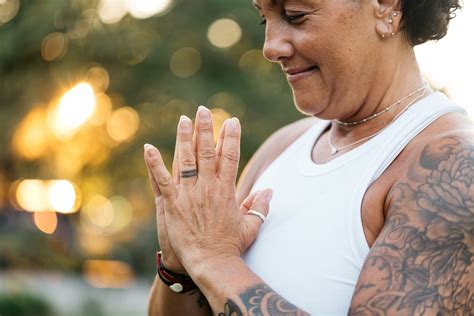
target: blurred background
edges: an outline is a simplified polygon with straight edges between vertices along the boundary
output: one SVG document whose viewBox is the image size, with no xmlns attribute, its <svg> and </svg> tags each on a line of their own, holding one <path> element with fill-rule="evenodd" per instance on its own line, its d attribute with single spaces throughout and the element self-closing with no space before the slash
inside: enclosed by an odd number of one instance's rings
<svg viewBox="0 0 474 316">
<path fill-rule="evenodd" d="M 143 162 L 143 143 L 153 143 L 162 150 L 167 161 L 172 161 L 176 125 L 181 114 L 193 117 L 198 105 L 206 105 L 212 110 L 218 130 L 225 119 L 236 116 L 242 121 L 242 167 L 266 137 L 283 125 L 302 117 L 294 108 L 290 90 L 279 68 L 265 61 L 261 52 L 264 30 L 250 0 L 21 0 L 0 0 L 0 312 L 2 316 L 41 315 L 146 315 L 149 288 L 155 276 L 154 263 L 157 246 L 153 201 Z M 468 87 L 472 83 L 474 47 L 469 35 L 474 29 L 474 6 L 469 1 L 453 23 L 446 39 L 416 48 L 420 63 L 428 81 L 466 107 L 472 117 L 474 109 Z"/>
</svg>

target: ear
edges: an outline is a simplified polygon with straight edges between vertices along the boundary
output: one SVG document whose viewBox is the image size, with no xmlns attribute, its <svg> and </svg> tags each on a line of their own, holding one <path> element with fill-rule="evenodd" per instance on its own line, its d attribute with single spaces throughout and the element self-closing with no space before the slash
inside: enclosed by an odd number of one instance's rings
<svg viewBox="0 0 474 316">
<path fill-rule="evenodd" d="M 374 7 L 374 13 L 376 20 L 376 26 L 375 26 L 377 34 L 382 38 L 386 38 L 393 37 L 397 34 L 400 29 L 400 24 L 402 17 L 402 13 L 401 9 L 402 5 L 402 0 L 372 0 Z"/>
</svg>

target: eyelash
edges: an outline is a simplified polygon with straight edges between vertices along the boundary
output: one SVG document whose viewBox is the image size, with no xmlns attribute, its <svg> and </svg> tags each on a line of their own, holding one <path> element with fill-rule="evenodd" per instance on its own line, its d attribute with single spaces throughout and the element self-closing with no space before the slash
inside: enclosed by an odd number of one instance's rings
<svg viewBox="0 0 474 316">
<path fill-rule="evenodd" d="M 282 18 L 289 23 L 294 24 L 299 24 L 297 20 L 298 20 L 306 16 L 306 14 L 304 13 L 293 15 L 288 15 L 284 13 L 282 13 Z M 266 19 L 262 17 L 262 21 L 260 23 L 261 25 L 265 25 L 266 23 Z"/>
</svg>

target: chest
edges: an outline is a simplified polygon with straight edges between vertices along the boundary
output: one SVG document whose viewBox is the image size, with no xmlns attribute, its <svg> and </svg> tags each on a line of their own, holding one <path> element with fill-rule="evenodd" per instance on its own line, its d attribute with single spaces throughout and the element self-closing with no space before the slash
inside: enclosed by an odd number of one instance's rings
<svg viewBox="0 0 474 316">
<path fill-rule="evenodd" d="M 385 211 L 388 207 L 386 204 L 388 194 L 398 176 L 404 169 L 404 162 L 406 162 L 407 150 L 404 150 L 392 163 L 375 182 L 368 187 L 363 197 L 360 210 L 360 214 L 363 231 L 368 246 L 371 247 L 380 233 L 384 225 L 386 216 Z M 315 164 L 325 164 L 343 155 L 344 151 L 335 155 L 330 154 L 331 150 L 327 138 L 327 133 L 324 133 L 317 141 L 312 151 L 312 159 Z M 358 145 L 364 145 L 362 143 Z"/>
</svg>

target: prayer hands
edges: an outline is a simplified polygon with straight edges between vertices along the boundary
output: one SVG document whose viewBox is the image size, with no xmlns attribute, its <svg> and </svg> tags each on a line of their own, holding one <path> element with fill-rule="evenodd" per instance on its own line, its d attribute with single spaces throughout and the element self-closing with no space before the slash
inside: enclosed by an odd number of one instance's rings
<svg viewBox="0 0 474 316">
<path fill-rule="evenodd" d="M 194 138 L 191 120 L 185 116 L 181 117 L 178 127 L 177 143 L 173 168 L 173 178 L 169 173 L 158 150 L 150 145 L 145 145 L 145 159 L 156 200 L 158 238 L 162 251 L 165 266 L 177 272 L 187 270 L 197 264 L 216 259 L 236 256 L 240 257 L 256 238 L 263 221 L 257 216 L 247 214 L 250 209 L 267 216 L 272 192 L 268 190 L 251 193 L 239 207 L 236 197 L 236 180 L 240 155 L 240 122 L 235 118 L 227 120 L 221 128 L 217 148 L 214 143 L 213 126 L 210 110 L 200 106 L 197 114 Z"/>
</svg>

